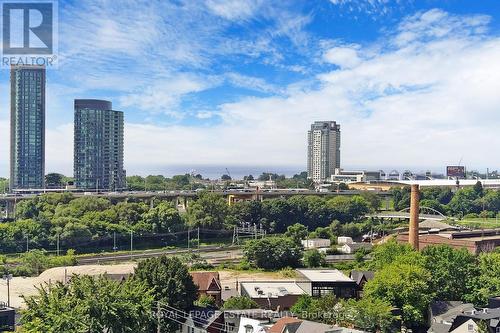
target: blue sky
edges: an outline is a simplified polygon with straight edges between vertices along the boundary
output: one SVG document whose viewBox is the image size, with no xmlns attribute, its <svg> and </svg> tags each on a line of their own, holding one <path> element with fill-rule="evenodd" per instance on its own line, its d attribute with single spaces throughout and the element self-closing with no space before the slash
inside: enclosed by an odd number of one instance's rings
<svg viewBox="0 0 500 333">
<path fill-rule="evenodd" d="M 457 163 L 460 159 L 471 168 L 499 168 L 500 158 L 492 153 L 499 144 L 500 106 L 500 2 L 492 0 L 478 1 L 401 1 L 379 0 L 254 1 L 245 0 L 165 1 L 59 1 L 59 68 L 47 71 L 47 170 L 72 174 L 72 127 L 74 98 L 99 98 L 112 100 L 115 109 L 124 110 L 126 117 L 126 166 L 129 174 L 168 173 L 176 166 L 187 171 L 206 165 L 303 170 L 306 163 L 306 132 L 311 122 L 318 120 L 336 120 L 342 125 L 342 166 L 361 168 L 399 168 L 444 170 L 444 165 Z M 0 175 L 8 175 L 8 71 L 1 70 L 0 80 Z"/>
</svg>

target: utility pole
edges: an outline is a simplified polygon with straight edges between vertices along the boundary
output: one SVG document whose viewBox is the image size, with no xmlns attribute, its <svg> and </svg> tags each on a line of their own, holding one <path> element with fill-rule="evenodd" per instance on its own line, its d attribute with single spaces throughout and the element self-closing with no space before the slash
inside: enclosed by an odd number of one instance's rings
<svg viewBox="0 0 500 333">
<path fill-rule="evenodd" d="M 115 253 L 117 249 L 116 242 L 116 231 L 114 231 L 113 236 L 113 250 Z"/>
<path fill-rule="evenodd" d="M 161 333 L 161 317 L 162 315 L 160 303 L 158 300 L 157 305 L 157 333 Z"/>
<path fill-rule="evenodd" d="M 57 234 L 57 256 L 61 255 L 60 254 L 60 236 L 58 232 Z"/>
<path fill-rule="evenodd" d="M 26 234 L 26 252 L 29 252 L 29 236 L 30 235 Z"/>
<path fill-rule="evenodd" d="M 12 278 L 13 277 L 12 274 L 6 274 L 2 276 L 5 281 L 6 279 L 8 292 L 7 295 L 7 306 L 10 307 L 10 281 Z"/>
<path fill-rule="evenodd" d="M 131 229 L 130 234 L 130 252 L 131 258 L 132 260 L 133 248 L 133 232 Z"/>
<path fill-rule="evenodd" d="M 190 230 L 188 227 L 187 236 L 187 247 L 189 251 L 190 248 Z"/>
<path fill-rule="evenodd" d="M 200 249 L 200 227 L 198 227 L 197 233 L 198 239 L 197 243 L 198 245 L 198 249 Z"/>
</svg>

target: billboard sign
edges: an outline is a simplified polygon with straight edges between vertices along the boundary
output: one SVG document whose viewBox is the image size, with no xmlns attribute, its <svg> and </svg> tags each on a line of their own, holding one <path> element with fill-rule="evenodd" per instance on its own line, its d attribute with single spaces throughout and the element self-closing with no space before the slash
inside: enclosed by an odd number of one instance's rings
<svg viewBox="0 0 500 333">
<path fill-rule="evenodd" d="M 465 167 L 463 166 L 447 166 L 447 177 L 458 178 L 465 178 Z"/>
</svg>

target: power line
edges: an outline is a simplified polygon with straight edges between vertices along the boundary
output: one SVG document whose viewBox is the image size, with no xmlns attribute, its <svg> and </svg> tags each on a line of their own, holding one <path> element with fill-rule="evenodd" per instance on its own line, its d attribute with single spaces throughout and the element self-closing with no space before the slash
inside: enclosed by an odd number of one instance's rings
<svg viewBox="0 0 500 333">
<path fill-rule="evenodd" d="M 181 310 L 175 308 L 166 304 L 157 301 L 158 304 L 162 304 L 166 307 L 158 306 L 160 307 L 152 307 L 166 312 L 171 313 L 176 317 L 180 317 L 184 320 L 191 319 L 195 325 L 197 324 L 204 327 L 207 323 L 201 320 L 204 320 L 195 316 L 191 316 L 191 315 Z M 228 329 L 226 328 L 224 324 L 213 322 L 210 325 L 218 326 L 220 327 L 213 327 L 220 332 L 225 332 L 229 333 Z M 179 320 L 169 317 L 168 320 L 173 320 L 173 321 L 181 324 L 191 328 L 199 329 L 199 327 L 193 326 L 186 324 L 186 322 L 182 322 Z M 183 313 L 186 315 L 180 315 L 177 313 Z"/>
</svg>

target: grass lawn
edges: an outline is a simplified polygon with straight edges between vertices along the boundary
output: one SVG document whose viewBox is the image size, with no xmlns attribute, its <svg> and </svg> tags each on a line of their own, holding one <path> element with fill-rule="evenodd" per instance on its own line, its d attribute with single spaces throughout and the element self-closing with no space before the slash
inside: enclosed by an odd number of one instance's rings
<svg viewBox="0 0 500 333">
<path fill-rule="evenodd" d="M 456 224 L 473 228 L 485 229 L 490 228 L 500 228 L 500 218 L 466 218 L 468 219 L 459 220 L 455 222 Z"/>
</svg>

